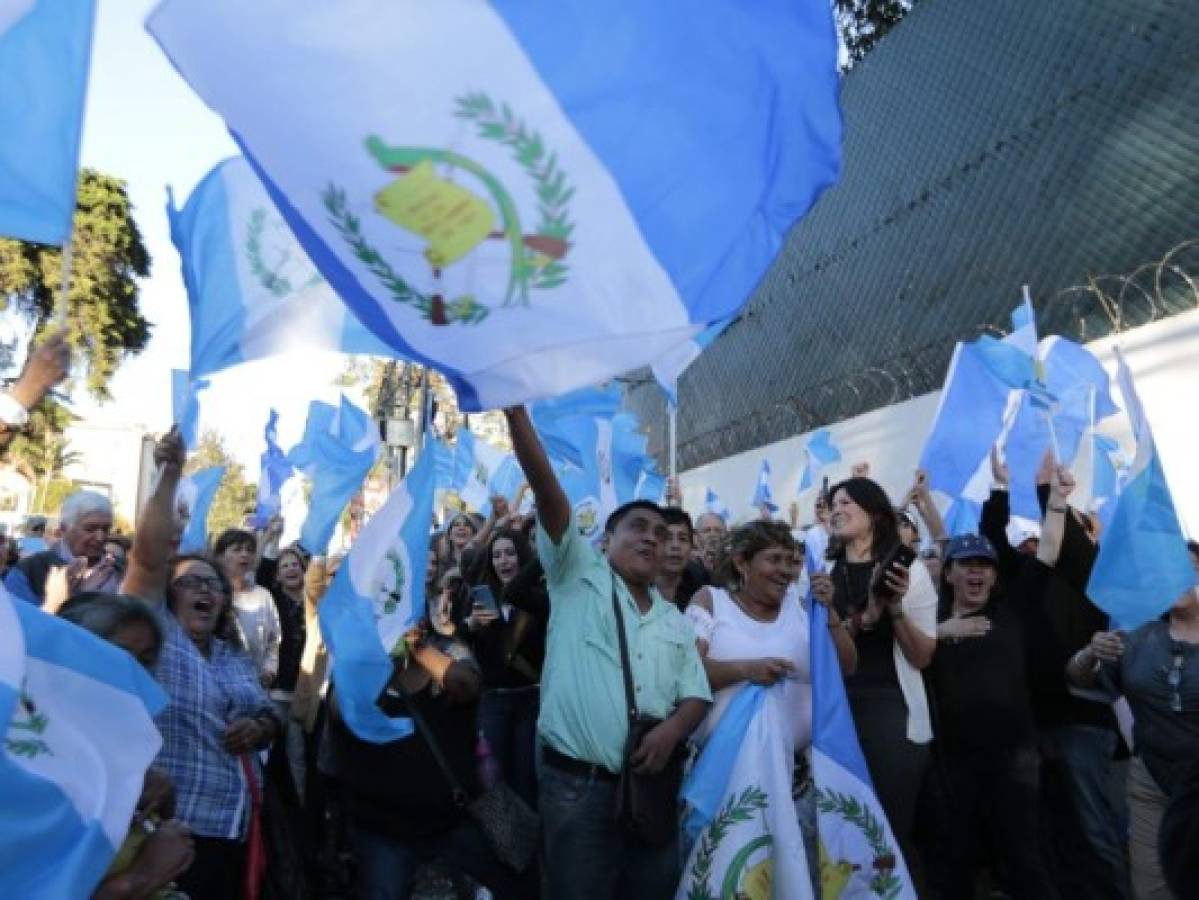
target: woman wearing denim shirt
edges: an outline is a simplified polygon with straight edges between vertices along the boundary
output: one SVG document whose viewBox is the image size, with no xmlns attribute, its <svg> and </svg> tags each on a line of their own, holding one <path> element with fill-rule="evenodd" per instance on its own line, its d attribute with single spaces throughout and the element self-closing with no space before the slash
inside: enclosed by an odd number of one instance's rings
<svg viewBox="0 0 1199 900">
<path fill-rule="evenodd" d="M 233 592 L 215 565 L 202 556 L 170 557 L 171 538 L 174 530 L 173 503 L 186 451 L 175 429 L 157 446 L 154 457 L 162 475 L 138 526 L 122 591 L 144 600 L 156 611 L 165 639 L 155 673 L 171 700 L 158 721 L 164 742 L 157 763 L 176 784 L 178 818 L 190 828 L 195 840 L 196 862 L 177 882 L 192 900 L 234 897 L 240 893 L 247 827 L 252 803 L 246 780 L 247 769 L 261 783 L 261 769 L 254 751 L 269 746 L 279 727 L 252 663 L 235 638 L 229 620 Z"/>
</svg>

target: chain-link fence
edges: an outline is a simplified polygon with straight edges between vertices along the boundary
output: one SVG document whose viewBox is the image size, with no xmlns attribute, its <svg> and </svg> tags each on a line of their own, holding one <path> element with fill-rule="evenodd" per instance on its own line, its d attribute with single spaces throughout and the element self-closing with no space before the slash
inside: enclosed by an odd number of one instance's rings
<svg viewBox="0 0 1199 900">
<path fill-rule="evenodd" d="M 1067 0 L 1054 4 L 1023 0 L 978 4 L 925 0 L 846 79 L 842 96 L 845 117 L 844 176 L 797 228 L 741 316 L 681 379 L 678 462 L 685 469 L 940 388 L 955 341 L 1007 330 L 1008 313 L 1019 302 L 1021 284 L 1031 284 L 1041 332 L 1088 340 L 1196 306 L 1199 277 L 1199 130 L 1199 21 L 1180 0 Z M 632 377 L 629 402 L 651 429 L 651 448 L 661 456 L 665 445 L 664 407 L 648 377 Z"/>
</svg>

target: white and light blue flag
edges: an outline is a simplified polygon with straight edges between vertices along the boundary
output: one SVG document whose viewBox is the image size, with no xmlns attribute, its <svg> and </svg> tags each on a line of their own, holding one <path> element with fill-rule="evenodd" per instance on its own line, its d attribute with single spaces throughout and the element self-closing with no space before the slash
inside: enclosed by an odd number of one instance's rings
<svg viewBox="0 0 1199 900">
<path fill-rule="evenodd" d="M 289 463 L 308 478 L 311 484 L 308 513 L 301 529 L 300 543 L 309 552 L 323 555 L 332 538 L 340 516 L 353 495 L 361 486 L 378 458 L 380 442 L 375 424 L 365 412 L 351 403 L 343 395 L 337 408 L 318 400 L 311 402 L 302 440 L 288 454 Z"/>
<path fill-rule="evenodd" d="M 1117 348 L 1118 380 L 1136 441 L 1136 453 L 1105 532 L 1101 536 L 1099 550 L 1087 584 L 1087 596 L 1122 628 L 1132 629 L 1166 612 L 1186 590 L 1193 589 L 1196 582 L 1184 536 L 1155 445 L 1152 431 L 1125 360 Z"/>
<path fill-rule="evenodd" d="M 333 678 L 342 715 L 349 728 L 361 739 L 381 744 L 412 734 L 410 719 L 387 717 L 376 702 L 394 672 L 392 658 L 406 652 L 402 639 L 407 629 L 425 615 L 424 585 L 437 465 L 434 452 L 422 452 L 409 474 L 362 529 L 318 609 L 321 630 L 332 657 Z"/>
<path fill-rule="evenodd" d="M 917 896 L 899 846 L 873 787 L 857 736 L 832 638 L 827 626 L 828 612 L 820 603 L 810 602 L 810 615 L 813 741 L 812 766 L 820 849 L 820 878 L 823 896 L 852 900 L 883 897 L 893 900 L 914 900 Z"/>
<path fill-rule="evenodd" d="M 962 534 L 978 534 L 981 518 L 982 504 L 977 500 L 964 496 L 954 499 L 948 508 L 944 517 L 945 528 L 950 537 L 955 537 Z"/>
<path fill-rule="evenodd" d="M 764 507 L 772 513 L 777 512 L 779 507 L 773 502 L 770 482 L 771 474 L 771 468 L 768 460 L 763 458 L 755 484 L 755 488 L 751 503 L 754 510 L 760 510 Z"/>
<path fill-rule="evenodd" d="M 191 371 L 195 377 L 220 371 L 241 363 L 297 349 L 309 349 L 392 356 L 397 355 L 359 322 L 317 271 L 268 196 L 246 160 L 235 156 L 217 165 L 193 190 L 182 210 L 176 210 L 172 194 L 167 209 L 172 240 L 180 255 L 191 315 Z"/>
<path fill-rule="evenodd" d="M 838 176 L 841 134 L 836 33 L 828 0 L 711 1 L 700 15 L 681 2 L 604 4 L 564 0 L 551 7 L 519 2 L 373 0 L 297 6 L 289 0 L 163 0 L 146 25 L 187 81 L 227 124 L 311 259 L 357 316 L 397 353 L 445 372 L 466 411 L 494 408 L 561 393 L 653 362 L 743 305 L 800 217 Z"/>
<path fill-rule="evenodd" d="M 187 370 L 171 369 L 172 408 L 173 421 L 179 426 L 181 436 L 186 448 L 195 448 L 198 436 L 199 408 L 198 392 L 210 387 L 210 382 L 206 379 L 192 380 Z"/>
<path fill-rule="evenodd" d="M 821 468 L 834 462 L 840 461 L 842 457 L 840 450 L 832 442 L 830 430 L 826 428 L 815 431 L 811 434 L 805 447 L 805 464 L 801 474 L 798 488 L 799 492 L 806 491 L 816 484 L 816 477 Z"/>
<path fill-rule="evenodd" d="M 452 487 L 467 506 L 485 516 L 489 514 L 491 506 L 491 497 L 499 495 L 511 500 L 524 480 L 523 473 L 513 455 L 505 452 L 474 435 L 469 429 L 464 427 L 457 432 L 453 453 L 454 477 Z"/>
<path fill-rule="evenodd" d="M 1033 359 L 1017 346 L 984 335 L 973 342 L 957 344 L 941 392 L 932 428 L 921 455 L 919 467 L 928 473 L 930 487 L 952 497 L 961 497 L 1008 422 L 1009 398 L 1013 391 L 1023 389 L 1034 377 Z"/>
<path fill-rule="evenodd" d="M 70 232 L 75 207 L 76 185 L 83 112 L 90 59 L 96 0 L 0 0 L 0 236 L 46 244 L 62 245 Z"/>
<path fill-rule="evenodd" d="M 698 334 L 669 351 L 650 367 L 655 379 L 665 395 L 670 409 L 678 409 L 678 380 L 684 372 L 702 353 L 731 323 L 732 319 L 726 319 L 712 324 Z"/>
<path fill-rule="evenodd" d="M 617 384 L 604 388 L 585 388 L 560 397 L 534 403 L 530 407 L 531 418 L 573 508 L 578 525 L 586 537 L 596 540 L 609 514 L 619 506 L 636 498 L 644 475 L 656 476 L 656 462 L 647 454 L 647 438 L 639 431 L 637 420 L 628 412 L 619 412 L 620 394 Z"/>
<path fill-rule="evenodd" d="M 679 900 L 713 900 L 720 898 L 786 898 L 790 900 L 807 900 L 815 896 L 797 806 L 792 794 L 792 779 L 795 762 L 794 727 L 787 717 L 796 713 L 785 704 L 786 693 L 781 683 L 768 688 L 748 683 L 733 696 L 697 759 L 681 793 L 688 807 L 683 830 L 692 843 L 675 897 Z"/>
<path fill-rule="evenodd" d="M 1012 514 L 1037 521 L 1043 517 L 1036 494 L 1035 476 L 1046 449 L 1056 450 L 1064 464 L 1072 463 L 1078 453 L 1084 434 L 1093 425 L 1116 413 L 1118 408 L 1111 398 L 1110 377 L 1096 357 L 1083 346 L 1058 336 L 1048 336 L 1041 341 L 1037 352 L 1041 375 L 1034 381 L 1041 389 L 1027 388 L 1019 398 L 1019 407 L 1003 441 L 1005 458 L 1010 475 L 1010 504 Z M 1052 396 L 1053 402 L 1046 405 L 1038 396 Z"/>
<path fill-rule="evenodd" d="M 28 603 L 16 602 L 0 587 L 0 721 L 5 732 L 0 767 L 0 896 L 24 900 L 55 900 L 90 897 L 124 841 L 142 788 L 144 775 L 162 744 L 153 717 L 166 705 L 165 693 L 129 653 L 70 623 L 47 614 Z"/>
<path fill-rule="evenodd" d="M 266 528 L 272 517 L 280 515 L 282 510 L 282 487 L 295 471 L 287 456 L 277 443 L 277 432 L 278 412 L 272 408 L 269 413 L 268 420 L 264 428 L 265 449 L 261 456 L 260 474 L 258 483 L 257 500 L 253 523 L 255 528 Z"/>
<path fill-rule="evenodd" d="M 712 488 L 706 488 L 704 512 L 714 514 L 718 516 L 727 524 L 731 518 L 731 512 Z"/>
<path fill-rule="evenodd" d="M 208 520 L 211 507 L 226 471 L 226 466 L 217 466 L 195 472 L 181 479 L 176 494 L 176 507 L 186 522 L 179 548 L 180 553 L 205 553 L 208 549 Z"/>
</svg>

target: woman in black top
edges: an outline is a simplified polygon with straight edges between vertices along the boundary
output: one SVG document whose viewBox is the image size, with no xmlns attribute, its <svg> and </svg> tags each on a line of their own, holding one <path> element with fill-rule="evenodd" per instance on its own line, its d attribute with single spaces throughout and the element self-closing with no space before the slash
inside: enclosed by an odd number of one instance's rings
<svg viewBox="0 0 1199 900">
<path fill-rule="evenodd" d="M 476 587 L 489 589 L 491 606 L 474 603 L 465 622 L 472 646 L 481 669 L 483 686 L 479 712 L 479 725 L 508 784 L 532 807 L 536 802 L 535 745 L 539 702 L 539 680 L 545 649 L 545 620 L 536 617 L 506 595 L 506 589 L 530 561 L 528 545 L 521 532 L 503 528 L 493 534 L 480 555 L 480 569 L 472 580 Z"/>
<path fill-rule="evenodd" d="M 997 551 L 987 539 L 971 533 L 955 537 L 948 543 L 938 618 L 938 649 L 928 677 L 936 717 L 935 794 L 937 840 L 926 861 L 934 897 L 949 900 L 973 896 L 983 835 L 992 834 L 998 874 L 1011 896 L 1033 900 L 1058 896 L 1039 847 L 1039 758 L 1027 675 L 1025 647 L 1030 605 L 1040 605 L 1059 541 L 1060 523 L 1046 522 L 1040 560 L 1029 560 L 1012 592 L 1000 583 Z"/>
<path fill-rule="evenodd" d="M 437 858 L 489 888 L 498 900 L 537 897 L 536 866 L 519 875 L 501 863 L 467 810 L 456 801 L 449 779 L 439 764 L 420 725 L 411 737 L 380 744 L 355 737 L 341 716 L 334 687 L 330 694 L 330 734 L 337 776 L 343 786 L 357 876 L 356 896 L 373 900 L 406 900 L 411 896 L 417 864 Z M 430 632 L 425 622 L 405 637 L 411 650 L 405 665 L 397 661 L 393 678 L 378 700 L 380 708 L 391 717 L 408 717 L 410 705 L 416 708 L 458 785 L 473 799 L 479 792 L 474 753 L 477 703 L 480 683 L 479 670 L 467 647 L 456 639 Z"/>
<path fill-rule="evenodd" d="M 936 593 L 926 570 L 917 559 L 908 570 L 896 563 L 887 574 L 878 569 L 900 541 L 896 513 L 884 490 L 868 478 L 853 477 L 832 488 L 829 555 L 835 607 L 855 643 L 859 663 L 854 674 L 846 678 L 847 693 L 858 736 L 877 794 L 910 864 L 914 863 L 910 839 L 920 786 L 927 763 L 931 726 L 920 670 L 930 664 L 935 648 Z"/>
</svg>

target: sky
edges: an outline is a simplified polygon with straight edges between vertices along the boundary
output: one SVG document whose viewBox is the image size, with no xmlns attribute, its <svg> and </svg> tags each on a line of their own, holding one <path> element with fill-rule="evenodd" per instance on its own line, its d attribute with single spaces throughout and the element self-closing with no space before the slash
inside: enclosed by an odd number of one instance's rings
<svg viewBox="0 0 1199 900">
<path fill-rule="evenodd" d="M 115 400 L 99 406 L 77 393 L 74 409 L 87 420 L 138 424 L 155 433 L 170 426 L 170 369 L 188 367 L 189 317 L 179 258 L 170 240 L 165 209 L 167 184 L 173 187 L 177 205 L 182 206 L 192 189 L 215 164 L 237 152 L 221 121 L 189 88 L 142 26 L 156 0 L 99 0 L 80 162 L 126 180 L 135 217 L 152 260 L 151 275 L 140 284 L 142 312 L 155 326 L 147 350 L 124 361 L 110 387 Z M 306 351 L 247 364 L 214 375 L 212 388 L 201 395 L 201 426 L 219 430 L 252 479 L 256 478 L 264 424 L 272 404 L 280 411 L 279 442 L 287 449 L 300 438 L 308 402 L 313 399 L 335 400 L 338 391 L 332 384 L 345 359 L 335 354 Z"/>
</svg>

